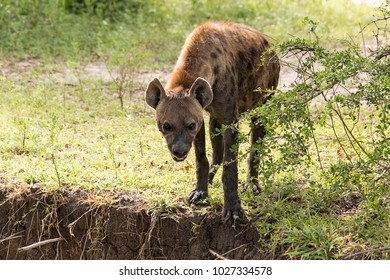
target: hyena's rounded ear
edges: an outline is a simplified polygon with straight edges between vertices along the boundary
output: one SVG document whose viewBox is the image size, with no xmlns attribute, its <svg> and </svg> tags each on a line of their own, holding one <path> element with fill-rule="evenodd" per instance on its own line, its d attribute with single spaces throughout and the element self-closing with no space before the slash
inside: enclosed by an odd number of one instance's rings
<svg viewBox="0 0 390 280">
<path fill-rule="evenodd" d="M 191 96 L 197 99 L 200 104 L 204 109 L 206 107 L 212 102 L 213 98 L 213 94 L 212 89 L 210 85 L 205 79 L 198 77 L 193 84 L 190 89 L 190 96 Z"/>
<path fill-rule="evenodd" d="M 145 100 L 148 105 L 155 109 L 160 101 L 167 96 L 164 89 L 160 82 L 156 77 L 155 79 L 150 82 L 146 90 L 145 96 Z"/>
</svg>

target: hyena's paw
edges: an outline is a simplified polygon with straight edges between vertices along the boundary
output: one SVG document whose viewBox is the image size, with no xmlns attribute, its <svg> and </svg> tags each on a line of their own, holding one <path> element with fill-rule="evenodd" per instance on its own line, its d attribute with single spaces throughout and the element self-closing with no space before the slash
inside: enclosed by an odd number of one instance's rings
<svg viewBox="0 0 390 280">
<path fill-rule="evenodd" d="M 247 184 L 246 182 L 242 188 L 242 191 L 245 192 L 252 192 L 256 195 L 260 194 L 262 191 L 261 187 L 256 183 L 250 182 L 249 184 L 247 181 Z"/>
<path fill-rule="evenodd" d="M 233 227 L 235 227 L 237 223 L 243 221 L 244 216 L 244 212 L 241 206 L 239 201 L 233 205 L 224 205 L 223 208 L 223 215 L 222 217 L 224 222 L 228 222 L 232 223 Z"/>
<path fill-rule="evenodd" d="M 194 204 L 195 204 L 202 200 L 206 198 L 208 194 L 207 193 L 206 191 L 202 191 L 192 190 L 188 198 L 187 199 L 189 203 Z"/>
</svg>

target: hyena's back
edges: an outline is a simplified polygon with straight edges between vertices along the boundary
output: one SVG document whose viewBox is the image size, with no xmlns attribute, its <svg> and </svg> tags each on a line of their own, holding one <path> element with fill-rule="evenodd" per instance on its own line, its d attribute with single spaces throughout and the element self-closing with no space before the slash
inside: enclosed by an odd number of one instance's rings
<svg viewBox="0 0 390 280">
<path fill-rule="evenodd" d="M 206 22 L 195 29 L 188 37 L 184 45 L 172 76 L 167 85 L 167 89 L 176 91 L 177 87 L 189 88 L 197 77 L 203 77 L 209 82 L 213 90 L 213 102 L 205 109 L 222 123 L 227 123 L 232 120 L 225 115 L 237 114 L 254 107 L 263 102 L 264 94 L 257 88 L 266 89 L 276 88 L 278 81 L 280 68 L 277 57 L 270 48 L 270 42 L 258 31 L 249 27 L 227 22 L 218 23 Z"/>
</svg>

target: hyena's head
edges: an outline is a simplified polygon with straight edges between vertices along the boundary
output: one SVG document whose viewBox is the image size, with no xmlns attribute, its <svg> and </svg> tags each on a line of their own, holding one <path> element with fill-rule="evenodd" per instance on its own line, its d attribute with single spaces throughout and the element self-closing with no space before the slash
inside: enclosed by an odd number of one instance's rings
<svg viewBox="0 0 390 280">
<path fill-rule="evenodd" d="M 149 83 L 145 97 L 147 104 L 156 110 L 156 116 L 158 128 L 162 133 L 167 141 L 168 147 L 172 157 L 175 161 L 182 161 L 187 157 L 195 137 L 203 125 L 203 109 L 211 103 L 213 96 L 212 90 L 209 83 L 202 78 L 197 78 L 189 89 L 177 88 L 166 92 L 158 79 L 155 79 Z"/>
</svg>

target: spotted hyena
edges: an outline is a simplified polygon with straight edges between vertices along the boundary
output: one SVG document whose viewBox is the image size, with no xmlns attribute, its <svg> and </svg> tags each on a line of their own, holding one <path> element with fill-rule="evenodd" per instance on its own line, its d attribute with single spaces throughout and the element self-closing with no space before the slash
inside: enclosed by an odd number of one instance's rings
<svg viewBox="0 0 390 280">
<path fill-rule="evenodd" d="M 190 194 L 188 199 L 190 203 L 195 203 L 208 196 L 208 184 L 211 184 L 219 165 L 223 167 L 222 179 L 224 194 L 223 219 L 232 220 L 243 215 L 238 193 L 237 144 L 237 126 L 240 114 L 264 103 L 269 95 L 264 94 L 266 90 L 276 88 L 278 83 L 280 67 L 277 57 L 270 47 L 269 41 L 258 31 L 249 27 L 227 22 L 219 23 L 207 22 L 197 27 L 188 37 L 183 47 L 171 77 L 164 88 L 157 78 L 150 82 L 146 91 L 146 103 L 155 109 L 158 128 L 165 137 L 172 158 L 176 161 L 182 161 L 187 157 L 193 142 L 195 146 L 197 186 Z M 248 178 L 246 184 L 258 188 L 257 180 L 259 159 L 255 151 L 251 150 L 248 160 Z M 212 158 L 210 166 L 206 156 L 205 141 L 205 126 L 203 118 L 203 109 L 210 113 L 210 133 L 212 148 Z M 265 130 L 260 121 L 253 117 L 251 127 L 251 143 L 255 143 L 265 135 Z"/>
</svg>

